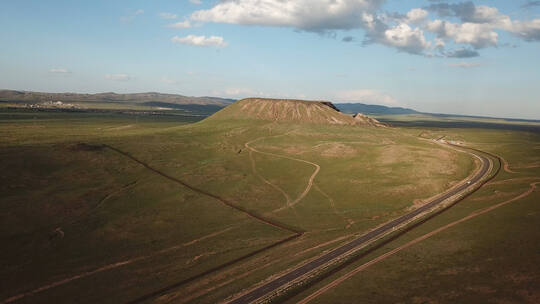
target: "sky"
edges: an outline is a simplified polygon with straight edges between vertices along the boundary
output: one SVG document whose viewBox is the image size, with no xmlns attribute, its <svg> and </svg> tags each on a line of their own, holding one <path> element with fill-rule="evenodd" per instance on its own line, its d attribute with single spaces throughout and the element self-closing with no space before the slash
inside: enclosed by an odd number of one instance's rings
<svg viewBox="0 0 540 304">
<path fill-rule="evenodd" d="M 259 97 L 291 98 L 352 102 L 407 107 L 426 112 L 540 119 L 540 1 L 520 0 L 513 1 L 379 0 L 133 0 L 100 1 L 66 0 L 8 1 L 0 1 L 0 88 L 32 91 L 89 93 L 106 92 L 128 93 L 149 91 L 194 96 L 215 96 L 228 98 Z"/>
</svg>

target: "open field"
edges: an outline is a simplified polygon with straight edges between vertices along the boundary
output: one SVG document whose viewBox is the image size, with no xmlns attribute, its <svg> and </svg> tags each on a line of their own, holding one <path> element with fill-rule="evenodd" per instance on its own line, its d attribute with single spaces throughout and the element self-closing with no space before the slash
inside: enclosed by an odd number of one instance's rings
<svg viewBox="0 0 540 304">
<path fill-rule="evenodd" d="M 375 115 L 376 118 L 382 121 L 387 122 L 396 126 L 400 126 L 424 128 L 436 128 L 467 129 L 485 129 L 508 130 L 540 132 L 540 120 L 534 120 L 508 119 L 483 117 L 461 116 L 457 116 L 438 114 L 409 114 L 407 115 Z"/>
<path fill-rule="evenodd" d="M 446 128 L 444 121 L 439 127 L 419 128 L 414 117 L 394 118 L 404 125 L 412 125 L 407 131 L 432 138 L 445 137 L 502 157 L 502 168 L 497 177 L 478 191 L 447 211 L 355 261 L 287 299 L 291 303 L 350 303 L 352 299 L 359 299 L 365 303 L 538 303 L 540 294 L 540 279 L 538 234 L 539 208 L 538 203 L 540 196 L 537 188 L 540 184 L 540 132 L 517 131 L 514 125 L 486 129 L 476 125 L 468 128 Z"/>
<path fill-rule="evenodd" d="M 225 298 L 266 278 L 410 210 L 415 203 L 441 192 L 468 176 L 476 166 L 470 156 L 417 138 L 416 134 L 402 129 L 340 126 L 277 124 L 260 121 L 208 121 L 192 124 L 174 117 L 91 114 L 16 112 L 5 111 L 1 114 L 2 148 L 2 207 L 2 241 L 11 245 L 2 254 L 2 277 L 10 277 L 2 286 L 1 298 L 40 303 L 62 298 L 67 302 L 123 302 L 132 300 L 183 301 L 193 300 L 211 302 Z M 218 196 L 240 208 L 284 227 L 273 226 L 232 208 L 213 198 L 178 184 L 175 178 L 198 189 Z M 301 236 L 253 256 L 248 254 L 296 235 L 294 231 L 305 231 Z M 103 145 L 109 145 L 132 156 L 147 167 Z M 237 259 L 235 263 L 198 277 L 205 272 Z M 168 179 L 152 170 L 173 178 Z"/>
<path fill-rule="evenodd" d="M 279 0 L 41 1 L 1 1 L 0 14 L 0 304 L 350 304 L 362 303 L 461 304 L 540 304 L 540 0 L 435 0 L 413 1 L 358 0 Z"/>
</svg>

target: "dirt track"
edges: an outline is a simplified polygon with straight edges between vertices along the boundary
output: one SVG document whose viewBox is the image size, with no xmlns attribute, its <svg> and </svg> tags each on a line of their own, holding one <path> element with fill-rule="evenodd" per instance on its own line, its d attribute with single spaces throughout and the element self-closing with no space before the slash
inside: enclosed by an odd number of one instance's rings
<svg viewBox="0 0 540 304">
<path fill-rule="evenodd" d="M 246 143 L 245 142 L 245 147 L 254 152 L 262 154 L 296 161 L 304 163 L 309 164 L 315 167 L 315 171 L 311 175 L 307 185 L 303 192 L 293 201 L 290 202 L 285 206 L 272 211 L 277 212 L 293 206 L 300 202 L 310 191 L 313 185 L 314 180 L 320 170 L 320 166 L 316 163 L 305 160 L 284 155 L 277 154 L 269 152 L 261 151 L 249 145 L 265 138 L 274 137 L 276 136 L 269 136 L 267 137 L 261 137 Z M 281 135 L 275 135 L 278 136 L 282 136 L 287 134 L 283 134 Z"/>
<path fill-rule="evenodd" d="M 304 232 L 300 230 L 292 228 L 275 221 L 253 213 L 218 196 L 190 185 L 157 169 L 138 159 L 130 154 L 119 149 L 103 143 L 102 147 L 107 148 L 124 156 L 138 163 L 147 169 L 161 176 L 201 194 L 212 198 L 227 206 L 239 211 L 256 220 L 283 230 L 293 233 L 293 235 L 269 245 L 265 247 L 213 268 L 203 273 L 187 279 L 157 291 L 134 300 L 131 303 L 142 301 L 154 297 L 179 286 L 187 282 L 221 269 L 248 258 L 254 255 L 300 237 Z M 146 256 L 141 256 L 100 267 L 91 271 L 87 271 L 71 277 L 44 285 L 32 290 L 18 294 L 2 301 L 1 304 L 11 303 L 20 299 L 69 283 L 73 281 L 116 268 L 137 262 L 145 259 L 190 245 L 203 239 L 215 236 L 226 231 L 220 231 L 197 240 L 194 240 L 186 244 L 182 244 L 161 250 Z M 121 190 L 133 186 L 136 182 L 124 186 Z M 108 195 L 98 203 L 98 206 L 104 201 L 108 199 L 110 195 Z"/>
<path fill-rule="evenodd" d="M 237 210 L 247 215 L 248 216 L 266 224 L 288 231 L 294 233 L 301 233 L 302 231 L 295 229 L 289 227 L 283 224 L 251 212 L 221 197 L 214 194 L 208 192 L 202 189 L 195 187 L 152 167 L 146 163 L 134 157 L 130 154 L 119 149 L 106 144 L 102 145 L 140 164 L 149 170 L 176 183 L 181 185 L 194 191 L 217 200 L 221 203 L 227 206 Z"/>
<path fill-rule="evenodd" d="M 482 180 L 488 175 L 492 164 L 488 158 L 480 154 L 474 155 L 480 159 L 482 163 L 481 169 L 466 183 L 462 183 L 459 187 L 456 187 L 434 199 L 428 203 L 406 214 L 376 228 L 363 235 L 308 262 L 297 267 L 292 270 L 235 297 L 226 303 L 233 304 L 244 304 L 262 301 L 268 301 L 268 299 L 286 290 L 290 285 L 306 279 L 309 276 L 326 267 L 330 264 L 338 262 L 361 248 L 374 241 L 393 231 L 441 204 L 448 199 L 457 195 L 465 193 L 470 187 L 475 187 L 474 190 L 480 188 L 474 185 L 477 183 L 483 184 Z"/>
<path fill-rule="evenodd" d="M 140 164 L 149 170 L 170 180 L 199 193 L 210 197 L 257 220 L 281 229 L 294 233 L 294 235 L 283 240 L 279 241 L 253 253 L 247 255 L 235 260 L 219 266 L 211 270 L 211 272 L 216 271 L 224 267 L 240 261 L 255 254 L 292 240 L 302 235 L 303 231 L 288 227 L 280 223 L 252 213 L 247 210 L 228 201 L 218 196 L 197 188 L 154 168 L 134 157 L 128 153 L 108 145 L 102 145 Z M 2 303 L 9 303 L 22 298 L 26 296 L 41 292 L 70 282 L 75 280 L 142 260 L 157 254 L 161 254 L 189 244 L 184 244 L 161 250 L 149 256 L 136 257 L 131 259 L 104 266 L 94 270 L 85 272 L 78 275 L 45 285 L 31 291 L 20 294 L 3 301 Z M 316 168 L 311 176 L 307 185 L 303 193 L 286 207 L 290 207 L 299 202 L 307 195 L 313 186 L 313 182 L 320 169 L 319 165 L 315 163 L 300 159 L 257 150 L 248 145 L 260 139 L 255 140 L 247 143 L 244 145 L 252 151 L 277 157 L 298 161 L 312 165 Z M 143 301 L 159 295 L 179 286 L 182 282 L 177 283 L 135 300 L 133 302 Z M 210 272 L 206 272 L 200 275 L 205 275 Z"/>
<path fill-rule="evenodd" d="M 345 281 L 368 267 L 377 263 L 411 246 L 435 235 L 461 223 L 494 210 L 508 204 L 530 195 L 537 187 L 540 182 L 530 183 L 530 189 L 519 195 L 513 198 L 498 204 L 472 213 L 468 216 L 448 224 L 411 241 L 380 256 L 368 262 L 363 264 L 346 274 L 323 287 L 297 303 L 300 304 L 305 304 Z"/>
<path fill-rule="evenodd" d="M 148 255 L 140 256 L 110 264 L 100 267 L 96 269 L 80 273 L 76 275 L 41 286 L 33 290 L 13 296 L 1 302 L 3 304 L 10 303 L 23 298 L 29 296 L 63 285 L 67 284 L 73 281 L 94 275 L 103 272 L 138 262 L 155 257 L 159 255 L 167 253 L 187 247 L 199 242 L 222 234 L 234 228 L 233 226 L 228 228 L 224 229 L 185 243 L 160 250 Z"/>
</svg>

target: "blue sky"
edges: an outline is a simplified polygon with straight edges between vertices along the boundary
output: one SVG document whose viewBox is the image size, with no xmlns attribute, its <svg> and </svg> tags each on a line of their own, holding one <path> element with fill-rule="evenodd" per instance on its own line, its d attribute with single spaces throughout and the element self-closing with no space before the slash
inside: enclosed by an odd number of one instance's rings
<svg viewBox="0 0 540 304">
<path fill-rule="evenodd" d="M 0 88 L 52 92 L 139 92 L 154 91 L 195 96 L 218 96 L 232 98 L 255 96 L 320 99 L 338 102 L 359 102 L 410 107 L 420 111 L 540 119 L 540 1 L 459 1 L 307 0 L 285 1 L 273 0 L 191 1 L 187 0 L 121 1 L 20 1 L 2 1 L 0 13 Z"/>
</svg>

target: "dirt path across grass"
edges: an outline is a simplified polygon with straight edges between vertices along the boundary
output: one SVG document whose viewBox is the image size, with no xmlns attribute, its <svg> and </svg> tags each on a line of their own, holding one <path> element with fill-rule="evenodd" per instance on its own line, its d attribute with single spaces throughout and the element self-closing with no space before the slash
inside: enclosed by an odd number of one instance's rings
<svg viewBox="0 0 540 304">
<path fill-rule="evenodd" d="M 433 236 L 461 223 L 499 208 L 523 198 L 534 192 L 540 182 L 535 182 L 530 184 L 530 188 L 526 191 L 515 197 L 490 207 L 485 208 L 474 212 L 467 216 L 459 220 L 450 223 L 433 231 L 428 233 L 409 242 L 382 255 L 368 262 L 363 264 L 346 274 L 333 281 L 297 303 L 300 304 L 305 304 L 316 298 L 350 278 L 368 267 L 377 263 L 409 247 Z"/>
<path fill-rule="evenodd" d="M 514 171 L 509 168 L 509 164 L 503 157 L 499 156 L 498 156 L 502 161 L 504 165 L 504 170 L 508 173 L 514 174 L 517 173 L 519 173 Z"/>
<path fill-rule="evenodd" d="M 126 190 L 135 186 L 139 181 L 137 180 L 134 181 L 129 183 L 116 190 L 115 190 L 108 194 L 99 201 L 99 202 L 90 210 L 93 211 L 97 209 L 101 206 L 108 200 L 112 197 Z"/>
<path fill-rule="evenodd" d="M 230 227 L 225 229 L 206 235 L 194 240 L 178 245 L 159 250 L 151 254 L 132 258 L 103 266 L 93 270 L 83 272 L 79 274 L 57 281 L 47 284 L 33 290 L 13 296 L 1 302 L 3 304 L 10 303 L 23 298 L 29 296 L 69 283 L 73 281 L 94 275 L 103 272 L 144 260 L 190 246 L 196 243 L 222 234 L 236 227 Z"/>
<path fill-rule="evenodd" d="M 193 191 L 198 193 L 212 198 L 227 206 L 239 211 L 256 220 L 275 227 L 284 230 L 297 234 L 302 232 L 301 230 L 292 228 L 285 225 L 274 220 L 266 218 L 262 216 L 249 211 L 244 208 L 233 203 L 217 195 L 208 192 L 204 190 L 191 185 L 177 178 L 171 176 L 157 169 L 152 167 L 148 164 L 136 158 L 130 154 L 119 149 L 105 144 L 103 146 L 120 154 L 138 163 L 146 168 L 151 171 L 161 176 L 185 187 Z"/>
<path fill-rule="evenodd" d="M 237 294 L 230 297 L 226 302 L 232 304 L 238 304 L 267 301 L 273 297 L 284 292 L 289 288 L 293 288 L 294 284 L 298 283 L 312 275 L 318 271 L 322 271 L 334 263 L 338 263 L 370 244 L 422 216 L 427 214 L 437 208 L 441 207 L 445 210 L 463 198 L 463 195 L 468 195 L 467 191 L 476 191 L 489 179 L 488 176 L 493 168 L 493 162 L 487 157 L 481 154 L 471 153 L 476 157 L 480 159 L 482 164 L 479 170 L 475 172 L 473 177 L 466 178 L 468 182 L 462 184 L 458 187 L 448 191 L 422 206 L 388 222 L 350 241 L 319 256 L 268 280 L 262 282 L 249 289 L 246 289 Z M 450 198 L 455 198 L 456 200 L 445 206 L 444 203 Z"/>
<path fill-rule="evenodd" d="M 540 179 L 540 177 L 536 176 L 530 176 L 532 177 L 528 177 L 514 178 L 502 180 L 489 182 L 485 186 L 492 185 L 511 184 L 509 183 L 522 182 L 527 180 L 536 179 Z"/>
<path fill-rule="evenodd" d="M 278 212 L 287 208 L 292 207 L 301 201 L 310 191 L 313 185 L 314 180 L 320 170 L 320 166 L 318 164 L 306 160 L 278 154 L 269 152 L 261 151 L 250 145 L 256 142 L 267 138 L 287 135 L 288 133 L 272 136 L 261 137 L 245 143 L 245 147 L 254 152 L 262 154 L 276 157 L 300 162 L 305 163 L 311 165 L 315 167 L 315 169 L 309 179 L 305 189 L 295 200 L 287 202 L 287 205 L 272 211 L 273 212 Z"/>
<path fill-rule="evenodd" d="M 351 226 L 355 224 L 354 220 L 345 216 L 340 212 L 336 209 L 335 203 L 332 197 L 331 197 L 323 191 L 320 188 L 317 184 L 314 184 L 315 190 L 316 190 L 329 200 L 329 203 L 334 214 L 339 217 L 343 219 L 347 224 L 345 228 L 346 229 L 350 228 Z"/>
<path fill-rule="evenodd" d="M 281 188 L 268 180 L 257 171 L 255 159 L 253 157 L 254 150 L 248 146 L 246 146 L 249 150 L 249 156 L 251 163 L 252 171 L 254 175 L 255 175 L 265 183 L 275 189 L 283 195 L 285 199 L 285 204 L 286 206 L 290 205 L 291 201 L 291 199 L 289 195 Z"/>
<path fill-rule="evenodd" d="M 272 220 L 251 212 L 225 199 L 201 189 L 194 187 L 151 166 L 128 153 L 112 146 L 104 144 L 102 146 L 120 154 L 138 163 L 147 169 L 167 179 L 199 193 L 217 200 L 225 205 L 243 213 L 256 220 L 283 230 L 293 233 L 293 235 L 247 254 L 238 258 L 213 268 L 205 272 L 177 283 L 173 284 L 162 289 L 143 296 L 131 303 L 147 300 L 188 282 L 241 261 L 259 253 L 300 237 L 304 232 L 301 230 L 289 227 L 276 221 Z M 32 295 L 69 283 L 73 281 L 140 261 L 184 247 L 228 231 L 229 228 L 224 230 L 190 242 L 157 251 L 149 255 L 137 257 L 108 265 L 48 284 L 42 286 L 30 291 L 18 294 L 0 302 L 0 304 L 5 304 L 13 302 L 28 296 Z M 124 190 L 135 184 L 135 182 L 121 189 Z M 106 196 L 98 205 L 102 203 L 110 197 Z"/>
</svg>

